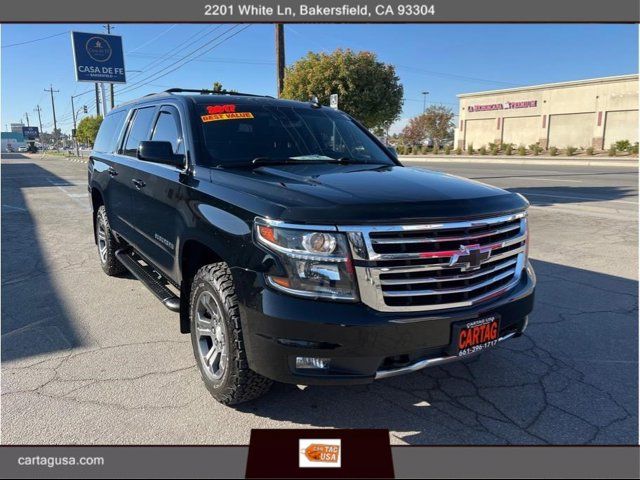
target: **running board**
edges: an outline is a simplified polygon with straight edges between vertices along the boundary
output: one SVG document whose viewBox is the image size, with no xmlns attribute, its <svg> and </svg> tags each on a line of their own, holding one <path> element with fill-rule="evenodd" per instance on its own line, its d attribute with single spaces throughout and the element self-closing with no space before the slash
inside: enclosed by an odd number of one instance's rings
<svg viewBox="0 0 640 480">
<path fill-rule="evenodd" d="M 131 249 L 124 248 L 116 251 L 115 254 L 118 260 L 160 300 L 166 308 L 175 312 L 179 312 L 180 308 L 180 298 L 175 295 L 168 287 L 159 280 L 157 274 L 152 273 L 151 271 L 138 263 Z"/>
</svg>

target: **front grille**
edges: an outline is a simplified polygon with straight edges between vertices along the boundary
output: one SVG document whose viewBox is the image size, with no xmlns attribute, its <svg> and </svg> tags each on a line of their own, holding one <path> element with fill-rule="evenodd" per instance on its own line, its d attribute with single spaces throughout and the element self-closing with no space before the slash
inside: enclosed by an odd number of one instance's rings
<svg viewBox="0 0 640 480">
<path fill-rule="evenodd" d="M 492 299 L 508 290 L 516 283 L 524 266 L 527 235 L 527 223 L 526 213 L 469 221 L 407 226 L 352 227 L 339 228 L 349 232 L 362 301 L 380 311 L 404 311 L 437 310 L 469 306 Z"/>
</svg>

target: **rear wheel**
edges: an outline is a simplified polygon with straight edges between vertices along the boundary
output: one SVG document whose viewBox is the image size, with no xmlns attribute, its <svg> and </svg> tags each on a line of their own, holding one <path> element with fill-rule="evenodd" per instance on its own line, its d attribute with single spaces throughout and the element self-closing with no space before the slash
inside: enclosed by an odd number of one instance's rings
<svg viewBox="0 0 640 480">
<path fill-rule="evenodd" d="M 190 316 L 192 345 L 195 357 L 205 385 L 215 399 L 221 403 L 231 405 L 249 401 L 264 395 L 272 385 L 272 381 L 249 369 L 243 340 L 238 306 L 230 271 L 226 263 L 217 263 L 203 266 L 196 274 L 192 283 L 190 299 Z"/>
<path fill-rule="evenodd" d="M 120 263 L 115 255 L 115 252 L 119 246 L 110 228 L 104 205 L 98 208 L 96 216 L 96 241 L 98 248 L 99 256 L 102 268 L 107 275 L 114 276 L 121 274 L 125 271 L 125 267 Z"/>
</svg>

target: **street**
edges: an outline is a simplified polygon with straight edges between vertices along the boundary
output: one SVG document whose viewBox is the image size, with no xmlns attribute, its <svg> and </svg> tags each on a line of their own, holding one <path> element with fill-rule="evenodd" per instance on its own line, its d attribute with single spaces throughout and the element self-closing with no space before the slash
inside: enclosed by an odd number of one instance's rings
<svg viewBox="0 0 640 480">
<path fill-rule="evenodd" d="M 638 172 L 636 168 L 449 163 L 409 164 L 413 167 L 440 170 L 522 193 L 531 201 L 531 258 L 538 277 L 536 305 L 525 335 L 465 361 L 357 387 L 305 387 L 277 384 L 266 397 L 234 409 L 214 402 L 199 378 L 188 336 L 179 334 L 177 315 L 164 308 L 144 286 L 130 276 L 111 278 L 102 273 L 93 239 L 85 163 L 40 155 L 2 154 L 2 441 L 6 444 L 248 444 L 251 428 L 389 428 L 392 444 L 638 444 L 638 327 L 637 298 Z"/>
</svg>

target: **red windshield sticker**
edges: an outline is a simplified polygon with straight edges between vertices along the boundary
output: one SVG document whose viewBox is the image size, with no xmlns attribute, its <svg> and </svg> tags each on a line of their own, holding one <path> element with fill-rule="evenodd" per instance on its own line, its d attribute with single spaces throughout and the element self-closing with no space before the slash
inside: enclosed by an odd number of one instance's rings
<svg viewBox="0 0 640 480">
<path fill-rule="evenodd" d="M 230 113 L 222 113 L 210 114 L 201 116 L 202 122 L 208 122 L 224 120 L 245 119 L 253 119 L 254 117 L 251 112 L 232 112 Z"/>
<path fill-rule="evenodd" d="M 221 105 L 210 105 L 206 106 L 206 110 L 208 114 L 232 113 L 236 111 L 236 104 L 223 104 Z"/>
</svg>

